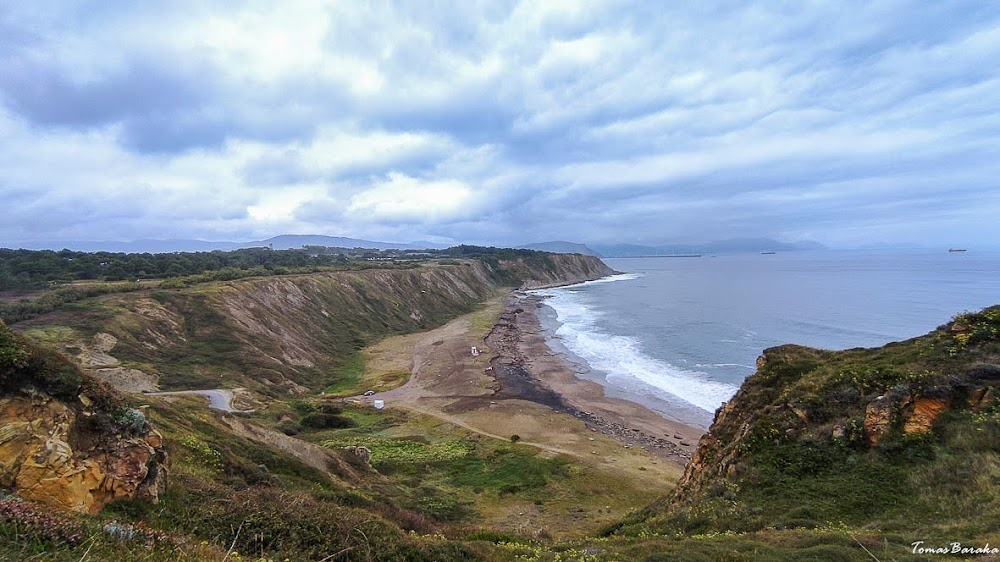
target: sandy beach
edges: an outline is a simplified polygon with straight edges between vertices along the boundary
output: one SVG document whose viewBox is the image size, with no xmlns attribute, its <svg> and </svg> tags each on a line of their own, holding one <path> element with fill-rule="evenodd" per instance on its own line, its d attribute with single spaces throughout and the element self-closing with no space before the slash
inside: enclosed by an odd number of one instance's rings
<svg viewBox="0 0 1000 562">
<path fill-rule="evenodd" d="M 537 313 L 542 298 L 516 290 L 505 299 L 504 310 L 486 341 L 499 355 L 493 362 L 499 396 L 517 396 L 539 402 L 572 415 L 585 422 L 590 430 L 676 462 L 686 463 L 704 430 L 662 417 L 638 403 L 608 396 L 600 384 L 580 378 L 577 374 L 577 366 L 549 347 Z"/>
<path fill-rule="evenodd" d="M 498 296 L 481 311 L 425 333 L 390 338 L 368 350 L 367 364 L 376 371 L 410 370 L 410 378 L 403 386 L 359 400 L 383 399 L 387 407 L 402 407 L 442 419 L 468 429 L 503 439 L 518 434 L 523 441 L 550 451 L 637 467 L 650 464 L 650 456 L 666 461 L 658 466 L 683 467 L 690 458 L 704 429 L 669 420 L 635 402 L 607 396 L 600 384 L 579 378 L 576 366 L 548 347 L 537 313 L 540 299 L 520 290 Z M 471 354 L 472 345 L 482 350 L 478 357 Z"/>
</svg>

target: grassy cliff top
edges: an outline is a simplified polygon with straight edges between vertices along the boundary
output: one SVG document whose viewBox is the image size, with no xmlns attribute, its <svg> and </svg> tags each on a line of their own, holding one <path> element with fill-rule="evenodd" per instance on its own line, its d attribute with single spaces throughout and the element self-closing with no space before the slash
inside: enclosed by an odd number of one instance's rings
<svg viewBox="0 0 1000 562">
<path fill-rule="evenodd" d="M 964 313 L 929 334 L 877 348 L 824 351 L 790 345 L 767 349 L 759 360 L 757 372 L 747 379 L 733 399 L 721 408 L 673 497 L 664 499 L 610 531 L 625 535 L 653 533 L 758 532 L 770 529 L 809 529 L 845 526 L 910 536 L 968 541 L 996 539 L 1000 529 L 1000 405 L 996 397 L 1000 381 L 1000 305 L 977 312 Z"/>
</svg>

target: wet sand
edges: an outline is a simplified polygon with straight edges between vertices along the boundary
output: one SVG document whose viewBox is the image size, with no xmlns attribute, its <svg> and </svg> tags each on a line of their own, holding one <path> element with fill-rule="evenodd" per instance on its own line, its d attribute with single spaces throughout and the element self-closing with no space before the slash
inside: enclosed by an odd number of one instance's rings
<svg viewBox="0 0 1000 562">
<path fill-rule="evenodd" d="M 608 396 L 600 384 L 580 378 L 575 365 L 549 347 L 537 313 L 541 298 L 516 290 L 505 299 L 503 312 L 484 342 L 498 355 L 491 360 L 492 373 L 496 381 L 494 390 L 498 398 L 518 398 L 542 404 L 555 410 L 567 413 L 585 422 L 589 430 L 623 442 L 628 447 L 641 448 L 660 457 L 683 464 L 689 460 L 704 429 L 665 418 L 638 403 Z"/>
</svg>

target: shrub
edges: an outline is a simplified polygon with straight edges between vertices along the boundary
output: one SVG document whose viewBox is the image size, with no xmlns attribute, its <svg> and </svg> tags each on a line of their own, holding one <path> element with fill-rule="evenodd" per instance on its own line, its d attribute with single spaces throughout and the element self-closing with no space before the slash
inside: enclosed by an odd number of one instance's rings
<svg viewBox="0 0 1000 562">
<path fill-rule="evenodd" d="M 317 429 L 345 428 L 352 427 L 356 424 L 352 419 L 332 414 L 320 412 L 315 412 L 306 415 L 301 420 L 301 425 L 307 427 Z"/>
<path fill-rule="evenodd" d="M 83 540 L 83 528 L 79 523 L 65 515 L 36 505 L 36 504 L 13 497 L 0 499 L 0 524 L 6 524 L 13 528 L 17 540 L 32 540 L 74 546 Z"/>
<path fill-rule="evenodd" d="M 307 494 L 257 486 L 235 491 L 210 482 L 188 488 L 186 503 L 197 506 L 173 522 L 195 536 L 225 544 L 235 544 L 235 550 L 241 552 L 260 552 L 277 559 L 285 557 L 295 560 L 333 559 L 355 561 L 423 560 L 436 559 L 426 555 L 398 529 L 380 518 L 365 511 L 331 505 L 327 502 L 318 501 Z M 222 496 L 226 501 L 215 501 Z"/>
<path fill-rule="evenodd" d="M 140 433 L 144 427 L 146 422 L 145 416 L 141 411 L 134 408 L 125 408 L 119 415 L 114 418 L 113 422 L 119 427 L 126 431 L 136 434 Z"/>
</svg>

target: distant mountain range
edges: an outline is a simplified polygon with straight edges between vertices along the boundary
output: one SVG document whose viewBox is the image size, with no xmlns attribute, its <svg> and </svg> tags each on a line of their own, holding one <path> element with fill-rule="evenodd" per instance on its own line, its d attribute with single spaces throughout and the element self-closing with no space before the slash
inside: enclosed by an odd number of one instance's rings
<svg viewBox="0 0 1000 562">
<path fill-rule="evenodd" d="M 695 244 L 675 244 L 654 246 L 623 244 L 609 245 L 587 245 L 562 241 L 538 243 L 520 246 L 524 248 L 559 253 L 578 253 L 603 257 L 642 257 L 696 254 L 742 253 L 745 252 L 814 250 L 825 249 L 825 246 L 817 242 L 808 241 L 789 243 L 781 242 L 767 238 L 754 238 L 752 239 L 735 239 Z"/>
<path fill-rule="evenodd" d="M 296 249 L 306 245 L 331 247 L 385 249 L 415 249 L 444 248 L 448 246 L 429 242 L 393 243 L 341 237 L 335 237 L 319 235 L 281 235 L 264 240 L 247 242 L 211 241 L 184 239 L 117 241 L 41 241 L 12 244 L 12 247 L 35 250 L 56 250 L 67 249 L 88 252 L 158 253 L 181 252 L 199 252 L 219 250 L 225 251 L 245 248 L 269 246 L 276 250 Z M 7 245 L 0 243 L 0 248 Z"/>
<path fill-rule="evenodd" d="M 446 245 L 423 241 L 404 243 L 384 242 L 361 239 L 320 235 L 280 235 L 265 240 L 242 242 L 184 239 L 117 241 L 41 241 L 12 244 L 13 247 L 36 250 L 48 249 L 53 250 L 69 249 L 78 251 L 95 252 L 100 251 L 134 253 L 200 252 L 219 250 L 225 251 L 253 247 L 271 247 L 276 250 L 297 249 L 306 246 L 408 250 L 446 248 Z M 550 241 L 524 245 L 519 248 L 558 253 L 574 253 L 602 257 L 637 257 L 685 254 L 704 254 L 825 249 L 823 245 L 816 242 L 802 242 L 786 243 L 767 238 L 735 239 L 696 244 L 674 244 L 655 246 L 625 244 L 605 245 L 588 245 L 566 241 Z M 8 246 L 0 242 L 0 247 Z"/>
<path fill-rule="evenodd" d="M 283 249 L 296 249 L 305 246 L 317 246 L 351 248 L 369 248 L 383 250 L 392 249 L 396 250 L 417 249 L 441 249 L 449 246 L 427 242 L 393 243 L 341 237 L 335 237 L 320 235 L 280 235 L 263 241 L 246 243 L 238 247 L 272 246 L 274 250 Z"/>
</svg>

